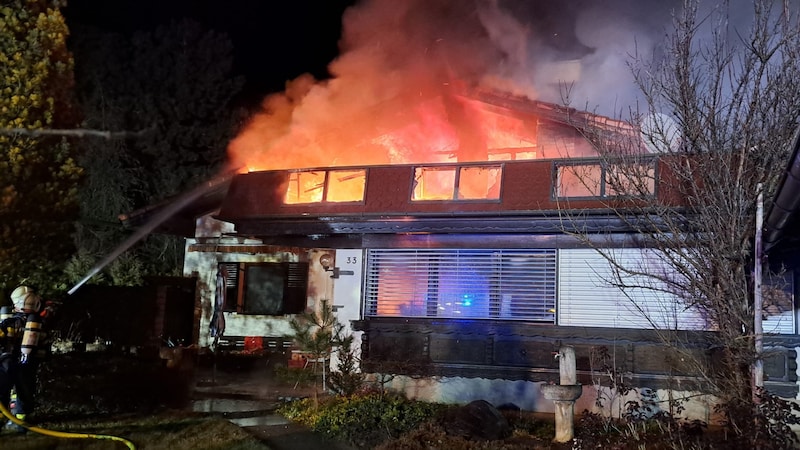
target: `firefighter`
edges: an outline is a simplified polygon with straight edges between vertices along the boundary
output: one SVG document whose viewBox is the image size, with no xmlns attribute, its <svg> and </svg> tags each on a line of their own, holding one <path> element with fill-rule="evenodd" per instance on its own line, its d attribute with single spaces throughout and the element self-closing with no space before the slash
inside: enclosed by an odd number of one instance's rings
<svg viewBox="0 0 800 450">
<path fill-rule="evenodd" d="M 40 360 L 37 350 L 42 331 L 42 300 L 33 289 L 27 286 L 20 286 L 11 293 L 13 308 L 10 315 L 0 322 L 0 399 L 17 419 L 24 420 L 33 411 L 36 388 L 37 371 Z M 8 420 L 6 427 L 19 432 L 25 432 L 25 429 Z"/>
</svg>

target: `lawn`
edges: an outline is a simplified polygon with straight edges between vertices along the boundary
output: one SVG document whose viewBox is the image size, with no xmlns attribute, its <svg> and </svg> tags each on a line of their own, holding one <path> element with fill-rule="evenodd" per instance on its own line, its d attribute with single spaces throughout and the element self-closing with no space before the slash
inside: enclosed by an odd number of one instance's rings
<svg viewBox="0 0 800 450">
<path fill-rule="evenodd" d="M 90 419 L 54 421 L 37 424 L 42 427 L 63 432 L 86 434 L 98 434 L 119 437 L 132 443 L 136 449 L 146 450 L 200 449 L 267 450 L 267 446 L 237 426 L 220 417 L 212 417 L 178 411 L 162 411 L 147 415 L 120 415 Z M 125 442 L 106 440 L 79 438 L 61 438 L 33 433 L 22 435 L 5 431 L 0 437 L 0 448 L 19 450 L 70 450 L 87 449 L 98 450 L 127 449 Z"/>
<path fill-rule="evenodd" d="M 69 433 L 111 435 L 130 441 L 138 449 L 218 449 L 261 450 L 269 448 L 242 429 L 219 416 L 190 412 L 186 407 L 194 381 L 190 372 L 167 368 L 163 360 L 156 356 L 114 355 L 103 353 L 71 353 L 50 356 L 40 369 L 38 402 L 28 421 L 42 428 Z M 78 438 L 59 438 L 30 432 L 22 436 L 5 429 L 0 436 L 0 448 L 31 450 L 48 449 L 55 450 L 78 449 L 127 449 L 126 443 L 121 441 Z"/>
</svg>

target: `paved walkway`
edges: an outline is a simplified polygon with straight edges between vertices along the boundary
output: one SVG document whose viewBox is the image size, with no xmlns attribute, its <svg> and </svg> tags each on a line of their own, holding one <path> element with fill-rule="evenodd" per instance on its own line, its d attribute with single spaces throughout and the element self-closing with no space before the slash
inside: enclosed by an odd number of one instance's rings
<svg viewBox="0 0 800 450">
<path fill-rule="evenodd" d="M 194 411 L 220 414 L 265 442 L 273 450 L 305 450 L 316 449 L 337 450 L 355 450 L 354 448 L 328 439 L 323 435 L 312 431 L 305 427 L 292 422 L 276 412 L 279 405 L 288 399 L 306 397 L 313 394 L 313 390 L 300 386 L 296 388 L 289 383 L 277 381 L 272 370 L 265 367 L 253 367 L 227 371 L 199 368 L 195 375 L 196 383 L 191 407 Z"/>
</svg>

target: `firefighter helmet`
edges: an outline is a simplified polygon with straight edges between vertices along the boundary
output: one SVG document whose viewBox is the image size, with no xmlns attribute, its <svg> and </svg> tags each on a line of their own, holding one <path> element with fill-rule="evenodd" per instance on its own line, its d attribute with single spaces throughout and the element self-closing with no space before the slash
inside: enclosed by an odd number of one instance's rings
<svg viewBox="0 0 800 450">
<path fill-rule="evenodd" d="M 38 312 L 41 308 L 41 298 L 35 293 L 33 289 L 27 286 L 19 286 L 11 293 L 11 299 L 15 309 L 27 312 Z"/>
</svg>

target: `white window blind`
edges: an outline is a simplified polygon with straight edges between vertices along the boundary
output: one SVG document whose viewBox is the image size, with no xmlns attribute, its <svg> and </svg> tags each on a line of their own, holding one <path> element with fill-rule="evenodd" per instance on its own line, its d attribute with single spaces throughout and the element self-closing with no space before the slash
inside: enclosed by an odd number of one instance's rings
<svg viewBox="0 0 800 450">
<path fill-rule="evenodd" d="M 669 292 L 669 287 L 663 284 L 658 277 L 679 278 L 680 274 L 656 250 L 636 248 L 614 249 L 562 249 L 559 253 L 559 324 L 563 326 L 611 327 L 635 329 L 694 330 L 707 328 L 704 315 L 696 308 L 689 308 L 674 295 Z M 639 275 L 647 272 L 655 276 Z M 619 282 L 625 283 L 626 287 L 620 287 Z"/>
<path fill-rule="evenodd" d="M 556 250 L 480 249 L 368 249 L 367 257 L 365 316 L 424 317 L 529 320 L 554 322 L 556 291 Z"/>
</svg>

